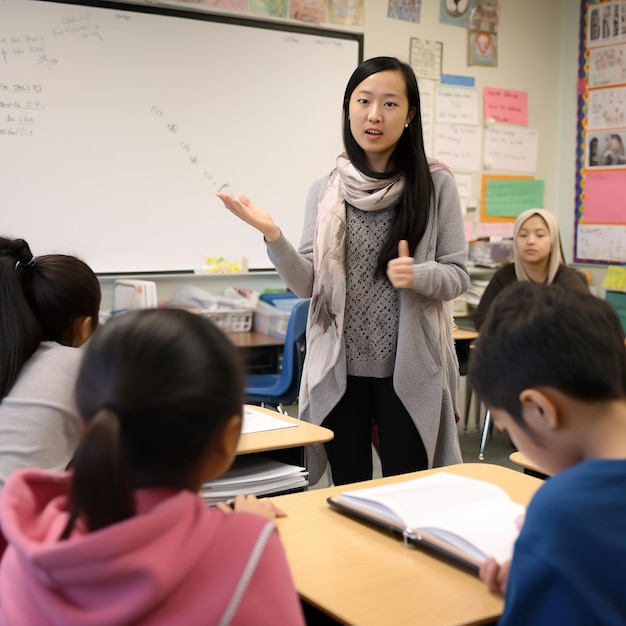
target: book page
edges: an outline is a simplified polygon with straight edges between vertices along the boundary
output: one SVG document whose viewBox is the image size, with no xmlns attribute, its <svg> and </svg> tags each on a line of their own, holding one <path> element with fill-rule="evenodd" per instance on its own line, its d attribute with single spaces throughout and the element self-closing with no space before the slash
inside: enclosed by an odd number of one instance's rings
<svg viewBox="0 0 626 626">
<path fill-rule="evenodd" d="M 434 475 L 394 484 L 342 493 L 338 500 L 346 505 L 352 503 L 376 513 L 384 515 L 407 528 L 427 530 L 446 539 L 446 533 L 457 535 L 477 548 L 484 557 L 493 556 L 499 563 L 512 557 L 513 544 L 519 533 L 516 522 L 517 518 L 524 513 L 524 507 L 513 502 L 502 489 L 487 482 L 440 472 Z M 455 542 L 460 547 L 461 542 Z"/>
</svg>

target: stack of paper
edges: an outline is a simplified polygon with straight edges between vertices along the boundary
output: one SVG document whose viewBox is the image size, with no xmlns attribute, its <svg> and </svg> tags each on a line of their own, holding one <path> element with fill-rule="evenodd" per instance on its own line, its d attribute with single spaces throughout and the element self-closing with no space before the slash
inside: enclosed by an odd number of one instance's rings
<svg viewBox="0 0 626 626">
<path fill-rule="evenodd" d="M 229 471 L 222 477 L 204 484 L 200 493 L 207 504 L 212 504 L 232 498 L 240 494 L 251 494 L 262 496 L 300 489 L 308 487 L 308 473 L 306 468 L 276 461 L 262 455 L 242 455 L 237 458 Z"/>
</svg>

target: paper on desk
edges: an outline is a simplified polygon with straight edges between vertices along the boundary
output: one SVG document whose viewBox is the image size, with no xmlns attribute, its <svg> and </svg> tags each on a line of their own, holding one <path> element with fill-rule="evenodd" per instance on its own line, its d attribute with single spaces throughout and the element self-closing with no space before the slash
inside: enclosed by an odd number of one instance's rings
<svg viewBox="0 0 626 626">
<path fill-rule="evenodd" d="M 245 406 L 243 418 L 242 434 L 246 434 L 273 430 L 297 426 L 297 424 L 277 418 L 260 411 L 258 411 Z"/>
</svg>

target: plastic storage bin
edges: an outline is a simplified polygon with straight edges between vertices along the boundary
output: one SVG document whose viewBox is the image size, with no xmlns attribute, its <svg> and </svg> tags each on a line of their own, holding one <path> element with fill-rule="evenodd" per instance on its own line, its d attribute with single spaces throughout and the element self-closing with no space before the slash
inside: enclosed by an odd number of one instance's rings
<svg viewBox="0 0 626 626">
<path fill-rule="evenodd" d="M 201 314 L 209 318 L 217 326 L 222 330 L 226 332 L 247 332 L 251 330 L 254 315 L 254 311 L 246 309 L 225 309 L 221 310 L 202 310 Z"/>
<path fill-rule="evenodd" d="M 273 336 L 280 339 L 285 339 L 287 328 L 291 314 L 291 311 L 282 310 L 263 301 L 258 301 L 253 320 L 253 330 L 262 333 Z"/>
</svg>

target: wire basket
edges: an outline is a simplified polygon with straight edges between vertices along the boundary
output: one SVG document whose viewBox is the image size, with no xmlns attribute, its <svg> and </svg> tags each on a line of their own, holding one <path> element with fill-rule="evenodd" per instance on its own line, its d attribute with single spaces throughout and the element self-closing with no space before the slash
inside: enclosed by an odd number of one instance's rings
<svg viewBox="0 0 626 626">
<path fill-rule="evenodd" d="M 207 317 L 217 326 L 222 330 L 226 332 L 248 332 L 251 330 L 254 311 L 246 309 L 226 309 L 224 310 L 203 310 L 202 314 Z"/>
</svg>

